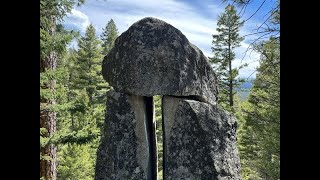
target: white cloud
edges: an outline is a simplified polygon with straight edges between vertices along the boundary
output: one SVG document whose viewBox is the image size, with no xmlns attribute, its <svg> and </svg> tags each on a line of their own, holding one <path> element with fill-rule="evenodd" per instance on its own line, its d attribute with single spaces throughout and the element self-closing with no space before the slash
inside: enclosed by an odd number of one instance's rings
<svg viewBox="0 0 320 180">
<path fill-rule="evenodd" d="M 73 8 L 70 14 L 69 12 L 64 20 L 64 23 L 63 23 L 66 27 L 70 29 L 79 30 L 81 32 L 85 32 L 85 31 L 87 27 L 90 23 L 89 17 L 84 13 L 78 10 L 74 9 Z"/>
<path fill-rule="evenodd" d="M 212 56 L 211 48 L 212 44 L 212 34 L 216 33 L 217 16 L 224 10 L 224 6 L 218 2 L 201 1 L 201 7 L 197 7 L 182 1 L 168 0 L 157 1 L 153 0 L 98 0 L 94 1 L 87 1 L 83 6 L 75 8 L 66 20 L 67 24 L 78 28 L 83 32 L 90 21 L 96 28 L 97 33 L 100 34 L 107 23 L 112 18 L 115 22 L 120 34 L 128 29 L 135 22 L 145 17 L 154 17 L 165 21 L 180 30 L 188 39 L 192 43 L 199 47 L 206 56 Z M 239 65 L 245 51 L 249 44 L 243 42 L 241 47 L 236 49 L 236 56 L 235 65 Z M 250 64 L 249 67 L 240 70 L 240 76 L 244 77 L 251 74 L 259 63 L 256 60 L 257 63 Z M 242 35 L 250 33 L 253 25 L 252 23 L 243 27 L 240 33 Z M 258 53 L 253 52 L 251 55 L 244 58 L 242 63 L 249 62 L 258 57 Z"/>
<path fill-rule="evenodd" d="M 97 33 L 101 33 L 103 28 L 111 18 L 115 21 L 120 34 L 121 33 L 128 29 L 135 22 L 145 17 L 154 17 L 163 20 L 177 28 L 185 34 L 189 41 L 197 46 L 206 54 L 211 54 L 211 50 L 212 34 L 216 33 L 216 18 L 223 9 L 211 4 L 212 12 L 210 16 L 204 16 L 193 7 L 185 3 L 172 0 L 164 0 L 160 1 L 148 0 L 111 0 L 107 1 L 88 1 L 88 3 L 82 7 L 77 8 L 88 15 L 97 29 Z"/>
<path fill-rule="evenodd" d="M 260 54 L 253 50 L 252 50 L 251 46 L 249 47 L 250 44 L 243 42 L 242 41 L 240 47 L 236 48 L 235 50 L 236 58 L 233 62 L 233 67 L 238 67 L 243 64 L 247 62 L 248 66 L 243 68 L 239 70 L 239 76 L 243 78 L 246 78 L 250 76 L 250 78 L 255 77 L 256 75 L 256 69 L 259 65 Z"/>
</svg>

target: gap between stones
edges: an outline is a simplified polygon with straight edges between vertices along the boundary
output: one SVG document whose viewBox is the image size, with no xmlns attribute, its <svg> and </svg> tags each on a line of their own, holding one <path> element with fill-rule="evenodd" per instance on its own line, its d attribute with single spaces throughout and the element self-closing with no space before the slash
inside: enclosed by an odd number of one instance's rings
<svg viewBox="0 0 320 180">
<path fill-rule="evenodd" d="M 160 105 L 161 111 L 161 129 L 160 136 L 162 137 L 162 141 L 161 143 L 163 152 L 162 157 L 162 164 L 157 164 L 159 163 L 158 158 L 159 151 L 157 147 L 157 142 L 158 140 L 156 139 L 157 135 L 156 130 L 157 130 L 156 123 L 157 125 L 156 118 L 155 105 L 154 100 L 154 96 L 144 96 L 143 95 L 146 112 L 146 117 L 147 135 L 150 158 L 149 156 L 147 179 L 150 180 L 162 180 L 165 173 L 164 174 L 165 166 L 165 148 L 166 150 L 165 143 L 165 133 L 164 129 L 163 108 L 162 103 L 163 95 L 161 95 L 161 101 Z M 205 103 L 209 103 L 202 99 L 198 96 L 193 95 L 189 96 L 177 96 L 169 95 L 172 97 L 179 98 L 187 100 L 192 100 L 201 102 Z M 162 166 L 162 173 L 158 175 L 158 167 Z M 157 177 L 159 176 L 160 178 Z"/>
<path fill-rule="evenodd" d="M 148 97 L 144 96 L 144 101 L 146 112 L 146 119 L 147 133 L 146 133 L 148 137 L 146 138 L 148 139 L 149 155 L 150 155 L 148 165 L 147 180 L 157 180 L 157 148 L 156 133 L 156 129 L 154 117 L 154 104 L 153 97 Z"/>
</svg>

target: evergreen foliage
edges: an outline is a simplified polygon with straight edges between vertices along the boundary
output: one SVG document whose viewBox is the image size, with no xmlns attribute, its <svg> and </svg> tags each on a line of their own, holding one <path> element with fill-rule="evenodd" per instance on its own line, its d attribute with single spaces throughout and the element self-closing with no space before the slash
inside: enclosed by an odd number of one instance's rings
<svg viewBox="0 0 320 180">
<path fill-rule="evenodd" d="M 280 57 L 279 44 L 276 39 L 272 38 L 269 41 L 262 43 L 255 48 L 261 53 L 260 68 L 259 66 L 257 76 L 247 102 L 243 103 L 239 117 L 241 126 L 238 131 L 239 141 L 238 141 L 242 167 L 242 177 L 245 179 L 269 179 L 276 180 L 280 178 Z"/>
<path fill-rule="evenodd" d="M 103 29 L 103 33 L 101 34 L 101 38 L 103 42 L 102 46 L 103 48 L 103 55 L 107 55 L 114 45 L 115 41 L 118 36 L 118 30 L 114 21 L 111 19 L 107 24 L 105 28 Z"/>
<path fill-rule="evenodd" d="M 162 180 L 163 178 L 163 138 L 162 119 L 162 96 L 158 95 L 156 96 L 154 96 L 155 112 L 156 124 L 156 130 L 157 144 L 158 162 L 158 180 Z"/>
<path fill-rule="evenodd" d="M 73 34 L 63 29 L 63 26 L 59 24 L 67 13 L 71 12 L 71 8 L 77 3 L 79 5 L 83 3 L 83 0 L 79 0 L 78 2 L 71 0 L 40 0 L 40 178 L 45 179 L 50 179 L 55 180 L 57 175 L 56 168 L 56 155 L 57 149 L 55 143 L 54 136 L 56 135 L 57 127 L 57 114 L 65 109 L 67 105 L 59 104 L 60 99 L 63 98 L 65 90 L 63 85 L 59 84 L 59 80 L 63 72 L 57 69 L 57 65 L 66 52 L 66 46 L 72 39 Z"/>
</svg>

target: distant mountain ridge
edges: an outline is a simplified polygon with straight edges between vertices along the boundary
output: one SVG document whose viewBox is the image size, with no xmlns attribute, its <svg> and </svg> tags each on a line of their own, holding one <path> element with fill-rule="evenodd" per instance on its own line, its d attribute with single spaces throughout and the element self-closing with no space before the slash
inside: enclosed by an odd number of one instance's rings
<svg viewBox="0 0 320 180">
<path fill-rule="evenodd" d="M 236 88 L 237 93 L 241 100 L 243 100 L 243 101 L 247 99 L 248 96 L 250 91 L 253 86 L 254 79 L 251 79 L 247 81 L 242 84 L 241 85 L 239 88 Z"/>
<path fill-rule="evenodd" d="M 245 89 L 249 89 L 250 90 L 252 88 L 253 84 L 252 82 L 248 81 L 245 82 L 239 87 Z"/>
</svg>

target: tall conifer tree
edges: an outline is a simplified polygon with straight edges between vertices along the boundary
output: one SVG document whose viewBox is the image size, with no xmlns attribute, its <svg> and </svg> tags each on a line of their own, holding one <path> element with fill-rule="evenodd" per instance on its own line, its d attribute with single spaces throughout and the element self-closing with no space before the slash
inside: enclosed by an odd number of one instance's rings
<svg viewBox="0 0 320 180">
<path fill-rule="evenodd" d="M 234 6 L 228 5 L 225 9 L 224 13 L 219 16 L 217 26 L 218 24 L 217 30 L 216 28 L 218 34 L 213 35 L 213 39 L 212 43 L 213 45 L 212 50 L 214 54 L 213 58 L 210 58 L 210 62 L 214 64 L 214 68 L 219 80 L 219 89 L 220 91 L 219 102 L 228 102 L 227 107 L 232 107 L 234 103 L 233 97 L 235 93 L 234 88 L 239 85 L 240 85 L 240 81 L 236 77 L 238 76 L 238 72 L 241 67 L 235 68 L 232 67 L 232 63 L 235 57 L 234 49 L 240 46 L 240 42 L 245 38 L 239 36 L 240 27 L 243 26 L 243 21 L 240 20 L 240 16 L 238 15 Z"/>
<path fill-rule="evenodd" d="M 71 11 L 76 2 L 69 0 L 40 0 L 40 140 L 41 144 L 40 149 L 40 178 L 47 179 L 56 180 L 56 146 L 49 141 L 51 137 L 55 134 L 57 126 L 57 106 L 56 101 L 57 97 L 56 86 L 56 74 L 57 62 L 61 57 L 66 48 L 67 43 L 71 42 L 71 36 L 63 30 L 62 26 L 58 24 L 66 14 Z M 78 5 L 82 4 L 84 0 L 79 0 Z"/>
</svg>

